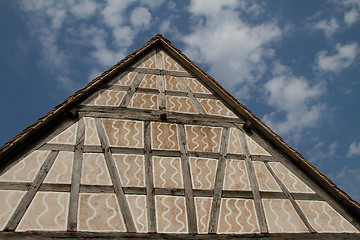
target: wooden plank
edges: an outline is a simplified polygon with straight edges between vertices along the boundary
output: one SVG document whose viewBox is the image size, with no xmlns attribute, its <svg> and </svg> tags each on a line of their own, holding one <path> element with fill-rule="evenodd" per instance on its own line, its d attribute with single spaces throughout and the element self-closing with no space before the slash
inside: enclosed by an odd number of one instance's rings
<svg viewBox="0 0 360 240">
<path fill-rule="evenodd" d="M 253 199 L 253 195 L 252 191 L 237 191 L 223 190 L 222 195 L 223 198 L 238 198 L 249 199 Z"/>
<path fill-rule="evenodd" d="M 181 156 L 181 152 L 180 151 L 164 150 L 152 150 L 152 154 L 153 156 L 157 156 L 174 157 L 179 157 Z"/>
<path fill-rule="evenodd" d="M 304 213 L 301 209 L 300 207 L 295 200 L 286 187 L 278 177 L 270 166 L 268 162 L 265 162 L 264 164 L 275 180 L 287 198 L 290 201 L 294 208 L 297 213 L 307 228 L 309 232 L 310 232 L 314 233 L 315 231 L 312 226 L 311 226 Z"/>
<path fill-rule="evenodd" d="M 190 170 L 189 161 L 187 150 L 187 143 L 186 145 L 187 140 L 184 125 L 177 125 L 179 140 L 179 144 L 181 155 L 181 159 L 182 173 L 184 186 L 186 206 L 188 221 L 188 229 L 189 233 L 193 234 L 197 234 L 197 220 L 195 206 L 194 195 L 192 185 L 192 178 Z"/>
<path fill-rule="evenodd" d="M 130 101 L 134 94 L 141 82 L 145 74 L 137 74 L 134 79 L 134 80 L 129 89 L 122 100 L 119 106 L 122 107 L 127 107 L 130 102 Z"/>
<path fill-rule="evenodd" d="M 118 200 L 119 207 L 120 207 L 125 225 L 128 232 L 137 232 L 135 227 L 127 200 L 124 192 L 121 185 L 120 177 L 115 164 L 109 145 L 106 135 L 105 130 L 100 118 L 95 118 L 95 123 L 99 136 L 102 148 L 104 152 L 106 164 L 114 187 L 114 191 Z"/>
<path fill-rule="evenodd" d="M 185 91 L 187 94 L 187 95 L 193 104 L 195 108 L 200 115 L 204 115 L 208 114 L 206 112 L 198 100 L 194 96 L 190 88 L 186 82 L 183 77 L 178 77 L 177 79 L 181 86 Z"/>
<path fill-rule="evenodd" d="M 271 162 L 279 162 L 276 158 L 272 156 L 258 155 L 251 155 L 250 157 L 252 161 L 256 161 Z"/>
<path fill-rule="evenodd" d="M 78 126 L 76 136 L 76 141 L 73 165 L 72 172 L 71 185 L 69 205 L 68 215 L 67 228 L 68 231 L 77 231 L 77 218 L 78 210 L 79 194 L 81 175 L 83 155 L 83 149 L 85 138 L 85 123 L 82 117 L 78 122 Z"/>
<path fill-rule="evenodd" d="M 165 90 L 165 94 L 167 95 L 174 96 L 181 96 L 185 97 L 189 95 L 185 92 L 181 91 L 179 91 Z"/>
<path fill-rule="evenodd" d="M 120 91 L 128 91 L 130 87 L 129 86 L 115 85 L 105 85 L 103 89 L 109 90 Z"/>
<path fill-rule="evenodd" d="M 144 122 L 144 138 L 145 160 L 145 172 L 146 194 L 146 199 L 148 227 L 148 231 L 151 232 L 157 232 L 156 223 L 156 215 L 154 186 L 153 173 L 152 157 L 151 146 L 151 125 L 149 121 L 145 121 L 147 122 Z"/>
<path fill-rule="evenodd" d="M 47 143 L 45 144 L 38 149 L 39 150 L 50 150 L 67 151 L 73 152 L 75 151 L 75 147 L 74 145 L 62 144 L 57 144 Z"/>
<path fill-rule="evenodd" d="M 219 98 L 212 94 L 200 93 L 193 93 L 194 97 L 197 98 L 213 99 L 219 99 Z"/>
<path fill-rule="evenodd" d="M 259 188 L 255 171 L 254 167 L 250 158 L 250 153 L 247 141 L 246 140 L 245 134 L 240 130 L 241 134 L 240 135 L 240 140 L 242 148 L 243 153 L 244 151 L 245 159 L 245 163 L 248 174 L 249 179 L 252 192 L 253 192 L 254 202 L 256 212 L 259 223 L 261 233 L 269 233 L 268 228 L 265 216 L 263 205 L 261 199 Z"/>
<path fill-rule="evenodd" d="M 155 195 L 164 195 L 181 196 L 186 196 L 185 190 L 184 189 L 170 188 L 155 188 L 154 191 Z"/>
<path fill-rule="evenodd" d="M 140 68 L 134 67 L 130 67 L 129 66 L 128 71 L 135 72 L 142 74 L 146 74 L 159 75 L 161 70 L 160 69 L 156 69 Z"/>
<path fill-rule="evenodd" d="M 245 234 L 220 234 L 212 235 L 200 234 L 196 235 L 192 234 L 182 234 L 144 233 L 129 233 L 112 231 L 114 232 L 81 232 L 51 231 L 28 231 L 26 232 L 0 232 L 0 239 L 72 239 L 76 238 L 83 239 L 121 239 L 125 240 L 154 239 L 171 239 L 186 240 L 190 239 L 195 240 L 214 240 L 212 239 L 221 240 L 246 239 L 248 240 L 253 239 L 280 240 L 297 239 L 307 239 L 314 240 L 312 239 L 321 240 L 325 239 L 330 240 L 345 240 L 343 239 L 351 240 L 360 239 L 360 233 L 275 233 L 263 234 L 259 233 Z"/>
<path fill-rule="evenodd" d="M 214 195 L 214 190 L 206 190 L 198 189 L 194 189 L 193 192 L 194 192 L 194 196 L 197 197 L 213 197 Z"/>
<path fill-rule="evenodd" d="M 163 58 L 163 52 L 159 50 L 161 49 L 156 49 L 156 68 L 160 70 L 163 70 L 164 69 Z"/>
<path fill-rule="evenodd" d="M 25 213 L 34 197 L 35 197 L 36 193 L 41 185 L 46 176 L 55 160 L 59 152 L 60 151 L 51 151 L 50 153 L 42 165 L 34 180 L 29 189 L 24 196 L 17 207 L 4 229 L 4 231 L 15 231 L 15 230 L 19 223 L 21 219 Z"/>
<path fill-rule="evenodd" d="M 136 92 L 139 93 L 146 93 L 155 94 L 159 94 L 159 90 L 157 89 L 145 88 L 141 88 L 139 87 Z"/>
<path fill-rule="evenodd" d="M 143 68 L 131 67 L 127 69 L 130 71 L 139 73 L 144 74 L 161 75 L 159 74 L 165 75 L 179 77 L 194 77 L 193 75 L 188 72 L 182 72 L 169 70 L 151 69 Z"/>
<path fill-rule="evenodd" d="M 234 127 L 234 124 L 240 124 L 245 122 L 238 118 L 231 118 L 219 116 L 211 115 L 205 115 L 182 113 L 172 112 L 166 111 L 152 110 L 121 108 L 117 107 L 93 106 L 85 106 L 79 108 L 79 113 L 81 117 L 109 118 L 124 119 L 128 119 L 146 121 L 156 121 L 161 122 L 160 115 L 165 113 L 167 117 L 167 121 L 173 123 L 185 124 L 204 125 L 213 126 Z"/>
<path fill-rule="evenodd" d="M 158 101 L 159 105 L 159 109 L 166 109 L 166 105 L 165 92 L 165 81 L 164 76 L 160 75 L 157 75 L 158 88 L 159 92 L 159 96 Z"/>
<path fill-rule="evenodd" d="M 190 152 L 189 150 L 188 155 L 189 153 L 189 157 L 195 157 L 206 158 L 210 158 L 218 160 L 220 157 L 220 153 L 206 152 L 200 152 L 192 151 Z"/>
<path fill-rule="evenodd" d="M 162 75 L 166 75 L 178 77 L 193 77 L 193 75 L 192 75 L 188 72 L 183 72 L 168 70 L 162 70 L 161 73 Z"/>
<path fill-rule="evenodd" d="M 226 160 L 227 149 L 229 138 L 229 128 L 224 128 L 222 132 L 220 150 L 220 154 L 216 175 L 215 180 L 214 193 L 211 210 L 210 216 L 209 227 L 209 231 L 207 231 L 211 234 L 216 234 L 217 230 L 219 217 L 220 213 L 220 208 L 222 191 L 225 172 Z"/>
<path fill-rule="evenodd" d="M 245 156 L 242 154 L 227 154 L 226 158 L 229 159 L 244 160 L 245 160 Z"/>
</svg>

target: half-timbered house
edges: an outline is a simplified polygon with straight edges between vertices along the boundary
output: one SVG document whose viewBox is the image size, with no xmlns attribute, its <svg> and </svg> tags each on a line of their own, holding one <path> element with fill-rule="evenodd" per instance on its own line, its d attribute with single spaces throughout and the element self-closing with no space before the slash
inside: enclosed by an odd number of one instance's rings
<svg viewBox="0 0 360 240">
<path fill-rule="evenodd" d="M 190 60 L 161 35 L 157 35 L 144 45 L 71 96 L 6 144 L 0 150 L 0 238 L 58 238 L 74 237 L 156 239 L 161 238 L 206 239 L 254 238 L 279 239 L 297 238 L 302 239 L 360 239 L 360 206 L 327 178 L 233 97 L 212 78 Z"/>
</svg>

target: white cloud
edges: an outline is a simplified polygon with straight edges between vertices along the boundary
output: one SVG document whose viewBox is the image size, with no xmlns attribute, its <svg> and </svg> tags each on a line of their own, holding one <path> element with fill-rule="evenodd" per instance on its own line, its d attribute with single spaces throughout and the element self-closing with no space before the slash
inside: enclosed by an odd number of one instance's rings
<svg viewBox="0 0 360 240">
<path fill-rule="evenodd" d="M 98 3 L 92 0 L 80 0 L 82 1 L 76 0 L 78 1 L 73 0 L 72 2 L 71 0 L 71 5 L 70 10 L 74 16 L 84 19 L 88 18 L 94 14 L 99 6 Z"/>
<path fill-rule="evenodd" d="M 133 43 L 136 32 L 134 29 L 129 26 L 120 26 L 113 29 L 114 39 L 115 37 L 115 43 L 119 46 L 124 47 L 128 47 Z"/>
<path fill-rule="evenodd" d="M 343 190 L 347 193 L 353 198 L 357 201 L 360 201 L 360 193 L 358 184 L 353 184 L 355 183 L 359 183 L 360 181 L 360 168 L 357 166 L 353 166 L 345 165 L 341 170 L 340 172 L 339 169 L 335 169 L 335 171 L 329 174 L 329 177 Z"/>
<path fill-rule="evenodd" d="M 358 142 L 354 141 L 354 142 L 350 144 L 349 149 L 347 156 L 350 157 L 354 156 L 355 155 L 360 155 L 360 142 Z"/>
<path fill-rule="evenodd" d="M 123 24 L 125 15 L 124 12 L 126 9 L 133 1 L 129 0 L 124 0 L 120 1 L 116 0 L 107 0 L 105 8 L 102 10 L 102 14 L 105 22 L 108 26 L 113 27 L 119 26 Z"/>
<path fill-rule="evenodd" d="M 344 15 L 344 22 L 349 26 L 350 26 L 356 22 L 359 18 L 359 14 L 357 9 L 353 8 L 351 10 L 347 11 Z"/>
<path fill-rule="evenodd" d="M 311 162 L 316 162 L 319 164 L 320 161 L 325 160 L 329 160 L 327 159 L 332 158 L 335 156 L 338 145 L 339 144 L 335 141 L 329 145 L 325 145 L 325 143 L 323 142 L 318 142 L 313 148 L 308 151 L 309 158 Z"/>
<path fill-rule="evenodd" d="M 337 51 L 335 55 L 329 56 L 327 51 L 322 51 L 317 54 L 316 65 L 316 67 L 320 70 L 324 72 L 331 72 L 338 73 L 344 69 L 349 67 L 354 61 L 358 53 L 358 47 L 357 43 L 352 43 L 345 45 L 341 45 L 340 43 L 336 45 L 336 51 Z"/>
<path fill-rule="evenodd" d="M 151 14 L 147 8 L 143 7 L 139 7 L 135 9 L 134 9 L 131 14 L 130 19 L 131 24 L 135 27 L 143 27 L 147 28 L 149 26 L 151 19 Z"/>
<path fill-rule="evenodd" d="M 325 109 L 325 105 L 320 103 L 314 103 L 322 94 L 324 90 L 320 84 L 311 86 L 305 78 L 301 76 L 295 76 L 288 68 L 283 65 L 276 63 L 274 67 L 273 78 L 265 84 L 265 90 L 267 94 L 266 99 L 269 105 L 275 107 L 276 111 L 264 115 L 263 120 L 279 134 L 289 136 L 296 140 L 300 137 L 303 130 L 310 127 L 314 127 L 317 123 Z"/>
<path fill-rule="evenodd" d="M 332 18 L 332 19 L 328 21 L 324 20 L 322 20 L 318 22 L 314 25 L 314 29 L 323 30 L 326 37 L 328 38 L 330 37 L 339 30 L 339 26 L 335 18 Z"/>
<path fill-rule="evenodd" d="M 164 1 L 165 0 L 141 0 L 140 3 L 146 6 L 149 6 L 151 8 L 155 8 L 160 6 Z"/>
<path fill-rule="evenodd" d="M 238 12 L 234 10 L 238 5 L 239 1 L 192 1 L 190 5 L 189 10 L 197 20 L 196 26 L 193 32 L 187 35 L 182 38 L 186 45 L 185 54 L 196 61 L 200 61 L 209 66 L 209 73 L 222 83 L 225 88 L 230 89 L 240 89 L 239 86 L 242 85 L 240 92 L 236 93 L 237 97 L 244 99 L 248 97 L 249 89 L 264 73 L 266 69 L 266 64 L 265 60 L 274 56 L 274 50 L 268 46 L 273 41 L 277 39 L 281 36 L 282 32 L 274 22 L 265 22 L 254 25 L 250 25 L 240 19 Z"/>
</svg>

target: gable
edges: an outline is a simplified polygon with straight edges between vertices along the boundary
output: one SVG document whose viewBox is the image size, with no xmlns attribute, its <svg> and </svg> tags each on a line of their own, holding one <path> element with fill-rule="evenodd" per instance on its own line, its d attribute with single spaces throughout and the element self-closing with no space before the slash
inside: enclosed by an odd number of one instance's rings
<svg viewBox="0 0 360 240">
<path fill-rule="evenodd" d="M 38 147 L 27 152 L 0 173 L 0 194 L 7 204 L 1 206 L 0 229 L 14 232 L 31 231 L 120 232 L 180 234 L 190 234 L 307 233 L 359 233 L 359 224 L 316 183 L 304 172 L 270 144 L 268 140 L 255 131 L 247 132 L 242 129 L 246 119 L 217 93 L 214 88 L 195 75 L 165 49 L 155 47 L 132 65 L 112 77 L 95 92 L 77 105 L 78 118 L 69 121 L 58 129 L 54 128 Z"/>
</svg>

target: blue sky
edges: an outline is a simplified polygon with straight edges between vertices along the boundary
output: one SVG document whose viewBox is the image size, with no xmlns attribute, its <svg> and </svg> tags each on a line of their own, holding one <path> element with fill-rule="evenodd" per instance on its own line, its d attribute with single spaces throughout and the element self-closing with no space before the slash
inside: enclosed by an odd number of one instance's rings
<svg viewBox="0 0 360 240">
<path fill-rule="evenodd" d="M 0 91 L 2 114 L 0 121 L 0 145 L 4 144 L 29 125 L 45 114 L 78 89 L 145 43 L 157 33 L 161 33 L 190 58 L 212 76 L 249 109 L 358 202 L 360 201 L 360 128 L 360 0 L 326 1 L 295 0 L 251 1 L 217 1 L 203 0 L 185 1 L 166 0 L 120 1 L 66 0 L 62 1 L 40 0 L 0 0 L 0 22 L 1 26 L 0 53 L 1 86 Z"/>
</svg>

